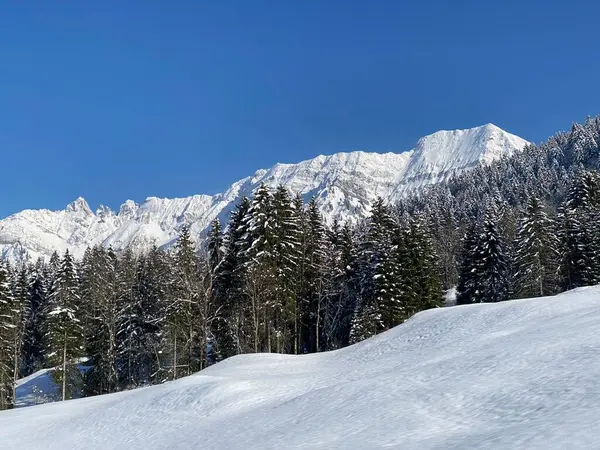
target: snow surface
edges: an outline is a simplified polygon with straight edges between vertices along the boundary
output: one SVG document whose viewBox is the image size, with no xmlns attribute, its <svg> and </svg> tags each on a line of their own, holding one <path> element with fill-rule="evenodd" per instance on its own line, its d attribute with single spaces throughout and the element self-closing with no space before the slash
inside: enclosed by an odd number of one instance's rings
<svg viewBox="0 0 600 450">
<path fill-rule="evenodd" d="M 304 356 L 257 354 L 234 357 L 190 377 L 134 391 L 0 412 L 0 448 L 5 449 L 124 449 L 128 448 L 159 449 L 359 449 L 382 448 L 423 449 L 564 449 L 600 448 L 600 332 L 600 287 L 583 288 L 553 297 L 436 309 L 417 314 L 405 324 L 359 344 L 338 351 Z"/>
<path fill-rule="evenodd" d="M 55 251 L 62 253 L 67 249 L 79 258 L 88 246 L 103 245 L 118 251 L 128 246 L 140 250 L 148 249 L 153 243 L 159 246 L 167 245 L 175 239 L 184 224 L 190 226 L 192 236 L 203 236 L 214 217 L 226 220 L 231 210 L 242 196 L 249 196 L 263 182 L 272 187 L 282 184 L 307 199 L 315 196 L 325 220 L 329 223 L 334 219 L 355 221 L 368 215 L 372 203 L 378 196 L 393 201 L 426 185 L 446 180 L 455 174 L 481 164 L 488 164 L 504 155 L 510 155 L 524 147 L 528 142 L 493 125 L 486 125 L 466 130 L 440 131 L 420 139 L 414 149 L 407 152 L 378 154 L 358 151 L 317 157 L 297 164 L 277 164 L 269 170 L 262 170 L 233 184 L 226 192 L 212 196 L 202 195 L 171 199 L 149 197 L 140 205 L 128 199 L 117 213 L 101 205 L 94 214 L 83 198 L 79 198 L 60 211 L 38 210 L 25 210 L 0 221 L 0 254 L 6 259 L 18 261 L 48 257 Z"/>
<path fill-rule="evenodd" d="M 51 375 L 52 369 L 43 369 L 17 381 L 16 398 L 17 398 L 16 407 L 20 407 L 31 406 L 53 402 L 60 400 L 61 396 L 58 388 Z"/>
<path fill-rule="evenodd" d="M 26 377 L 22 378 L 17 381 L 16 398 L 16 408 L 26 407 L 59 401 L 61 400 L 61 387 L 57 385 L 52 377 L 53 368 L 46 368 L 38 371 Z M 78 366 L 79 370 L 83 373 L 89 369 L 89 366 L 85 364 L 88 358 L 80 358 Z M 75 393 L 76 396 L 81 393 Z M 2 448 L 0 442 L 0 449 Z"/>
</svg>

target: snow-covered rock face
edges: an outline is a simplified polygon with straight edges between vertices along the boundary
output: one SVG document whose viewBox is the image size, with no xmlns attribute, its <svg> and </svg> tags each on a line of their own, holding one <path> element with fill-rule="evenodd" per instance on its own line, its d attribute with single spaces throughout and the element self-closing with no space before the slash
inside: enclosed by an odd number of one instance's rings
<svg viewBox="0 0 600 450">
<path fill-rule="evenodd" d="M 466 130 L 440 131 L 422 138 L 418 142 L 412 154 L 401 183 L 396 191 L 401 194 L 417 189 L 425 184 L 437 183 L 448 179 L 456 173 L 480 164 L 489 164 L 503 156 L 509 156 L 526 146 L 528 142 L 517 136 L 508 133 L 492 124 L 488 124 L 483 126 Z"/>
<path fill-rule="evenodd" d="M 193 236 L 202 236 L 215 217 L 225 220 L 241 196 L 249 196 L 263 182 L 270 186 L 285 185 L 293 192 L 302 194 L 307 199 L 316 196 L 324 217 L 329 224 L 334 218 L 356 221 L 368 215 L 371 203 L 379 196 L 393 201 L 430 184 L 446 180 L 455 174 L 481 164 L 486 164 L 522 149 L 528 142 L 490 124 L 465 130 L 440 131 L 420 139 L 414 149 L 403 153 L 372 153 L 359 151 L 322 156 L 295 164 L 277 164 L 270 169 L 257 171 L 254 175 L 236 182 L 224 193 L 212 196 L 196 195 L 187 198 L 167 199 L 151 197 L 139 205 L 128 199 L 117 213 L 102 205 L 94 214 L 83 198 L 78 198 L 62 211 L 36 210 L 25 210 L 0 221 L 0 251 L 3 258 L 15 261 L 48 257 L 55 251 L 62 252 L 68 249 L 77 257 L 82 255 L 86 247 L 93 245 L 104 245 L 118 251 L 130 245 L 135 250 L 144 250 L 153 245 L 167 245 L 175 239 L 184 224 L 190 226 Z"/>
</svg>

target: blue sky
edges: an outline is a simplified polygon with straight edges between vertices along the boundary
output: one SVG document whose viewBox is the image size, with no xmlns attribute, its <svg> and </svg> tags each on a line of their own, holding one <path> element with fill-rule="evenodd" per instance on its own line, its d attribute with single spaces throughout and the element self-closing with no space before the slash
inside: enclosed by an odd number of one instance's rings
<svg viewBox="0 0 600 450">
<path fill-rule="evenodd" d="M 31 0 L 3 4 L 0 13 L 0 141 L 3 187 L 0 191 L 0 217 L 27 208 L 59 209 L 78 196 L 84 196 L 95 209 L 101 202 L 116 209 L 126 198 L 142 201 L 148 196 L 168 197 L 220 192 L 235 180 L 278 162 L 295 162 L 322 154 L 353 150 L 396 151 L 409 150 L 418 137 L 441 129 L 466 128 L 490 122 L 530 140 L 539 141 L 577 121 L 600 112 L 600 51 L 599 5 L 592 1 L 388 1 L 262 0 L 198 1 L 89 1 L 63 2 Z"/>
</svg>

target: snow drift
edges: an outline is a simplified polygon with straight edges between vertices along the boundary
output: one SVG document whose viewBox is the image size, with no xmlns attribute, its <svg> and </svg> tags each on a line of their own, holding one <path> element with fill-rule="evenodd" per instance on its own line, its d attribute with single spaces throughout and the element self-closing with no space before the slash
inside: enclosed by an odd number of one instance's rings
<svg viewBox="0 0 600 450">
<path fill-rule="evenodd" d="M 187 378 L 157 386 L 115 394 L 0 412 L 0 447 L 8 449 L 91 448 L 195 449 L 384 448 L 420 449 L 509 448 L 598 448 L 600 444 L 600 357 L 600 287 L 583 288 L 554 297 L 437 309 L 420 313 L 401 326 L 359 344 L 335 352 L 302 356 L 259 354 L 234 357 Z"/>
</svg>

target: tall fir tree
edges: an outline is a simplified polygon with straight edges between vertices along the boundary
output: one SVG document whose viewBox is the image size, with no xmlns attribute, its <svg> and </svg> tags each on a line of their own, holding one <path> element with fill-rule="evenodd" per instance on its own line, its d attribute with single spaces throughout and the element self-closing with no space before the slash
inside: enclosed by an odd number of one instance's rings
<svg viewBox="0 0 600 450">
<path fill-rule="evenodd" d="M 274 329 L 276 337 L 276 351 L 280 353 L 285 352 L 291 352 L 296 338 L 294 332 L 297 319 L 296 307 L 298 300 L 299 287 L 297 281 L 297 272 L 301 256 L 300 236 L 301 232 L 297 215 L 289 191 L 281 185 L 276 188 L 273 198 L 274 225 L 273 230 L 273 257 L 276 271 L 275 288 L 275 296 L 273 304 L 274 322 Z"/>
<path fill-rule="evenodd" d="M 71 398 L 75 391 L 81 388 L 80 372 L 78 366 L 78 358 L 82 356 L 83 346 L 83 332 L 80 317 L 80 299 L 78 281 L 74 260 L 67 250 L 62 260 L 54 281 L 50 295 L 49 304 L 47 339 L 48 346 L 47 361 L 56 366 L 52 376 L 61 388 L 62 401 Z"/>
<path fill-rule="evenodd" d="M 484 218 L 480 242 L 478 260 L 479 279 L 478 298 L 479 302 L 496 302 L 503 301 L 508 299 L 509 278 L 508 263 L 505 251 L 505 243 L 497 225 L 499 218 L 493 206 L 488 209 Z"/>
<path fill-rule="evenodd" d="M 555 221 L 548 216 L 540 199 L 532 195 L 528 200 L 518 231 L 516 246 L 516 260 L 517 272 L 515 276 L 517 284 L 517 292 L 520 297 L 533 297 L 551 295 L 557 292 L 558 282 L 559 259 L 557 231 Z"/>
<path fill-rule="evenodd" d="M 15 389 L 17 380 L 23 376 L 23 350 L 25 342 L 27 321 L 29 314 L 30 307 L 29 290 L 29 275 L 27 266 L 23 265 L 20 269 L 15 270 L 13 286 L 13 295 L 12 297 L 13 305 L 12 309 L 13 313 L 12 321 L 13 327 L 13 378 Z M 16 392 L 12 396 L 16 396 Z"/>
<path fill-rule="evenodd" d="M 81 270 L 81 291 L 86 304 L 85 312 L 82 316 L 85 326 L 84 330 L 86 345 L 86 353 L 90 360 L 90 367 L 86 374 L 85 388 L 87 392 L 100 393 L 110 393 L 116 391 L 119 385 L 118 376 L 118 316 L 119 308 L 118 301 L 117 258 L 113 251 L 94 246 L 84 257 Z"/>
<path fill-rule="evenodd" d="M 567 199 L 561 209 L 559 220 L 561 225 L 560 234 L 560 242 L 562 257 L 561 265 L 562 285 L 564 289 L 568 289 L 595 284 L 600 281 L 600 231 L 598 207 L 600 200 L 600 184 L 599 177 L 592 172 L 579 172 L 569 190 Z"/>
<path fill-rule="evenodd" d="M 250 205 L 249 200 L 244 196 L 232 213 L 223 237 L 223 252 L 220 263 L 214 268 L 214 294 L 215 308 L 218 313 L 215 322 L 214 332 L 216 345 L 215 356 L 217 360 L 223 359 L 249 350 L 248 349 L 247 311 L 247 305 L 244 287 L 245 279 L 245 255 L 247 250 L 245 237 L 247 233 L 245 221 Z"/>
<path fill-rule="evenodd" d="M 28 291 L 29 306 L 25 329 L 25 335 L 23 347 L 23 364 L 24 376 L 27 376 L 47 366 L 44 359 L 45 351 L 44 333 L 46 318 L 48 311 L 48 297 L 46 276 L 47 272 L 46 266 L 42 260 L 39 260 L 31 270 Z"/>
<path fill-rule="evenodd" d="M 398 308 L 400 269 L 397 265 L 397 261 L 393 256 L 393 250 L 392 237 L 396 234 L 397 230 L 387 207 L 380 197 L 374 204 L 359 250 L 358 261 L 359 272 L 357 273 L 359 290 L 359 300 L 356 305 L 351 327 L 351 342 L 357 342 L 385 330 L 393 320 Z"/>
<path fill-rule="evenodd" d="M 274 255 L 274 237 L 275 217 L 273 207 L 273 196 L 271 191 L 266 185 L 261 184 L 256 191 L 245 219 L 246 234 L 245 271 L 245 294 L 249 302 L 249 314 L 251 323 L 253 347 L 255 351 L 271 352 L 273 348 L 273 342 L 275 337 L 273 308 L 276 304 L 275 290 L 276 282 L 276 269 Z"/>
<path fill-rule="evenodd" d="M 325 264 L 326 260 L 325 249 L 326 242 L 325 229 L 321 215 L 315 198 L 312 198 L 307 205 L 305 218 L 303 260 L 303 284 L 302 294 L 304 308 L 300 311 L 301 317 L 301 347 L 309 352 L 317 352 L 322 350 L 326 295 L 325 286 Z"/>
<path fill-rule="evenodd" d="M 479 290 L 479 262 L 477 258 L 480 251 L 480 243 L 478 227 L 476 223 L 472 222 L 468 227 L 462 240 L 462 249 L 460 258 L 459 275 L 457 289 L 457 296 L 456 303 L 459 305 L 474 303 L 480 301 L 478 298 Z"/>
<path fill-rule="evenodd" d="M 12 339 L 14 332 L 14 327 L 12 319 L 14 315 L 14 308 L 13 297 L 10 284 L 9 272 L 4 262 L 0 261 L 0 411 L 12 408 L 16 400 L 13 396 L 14 392 L 13 374 L 14 348 Z"/>
</svg>

